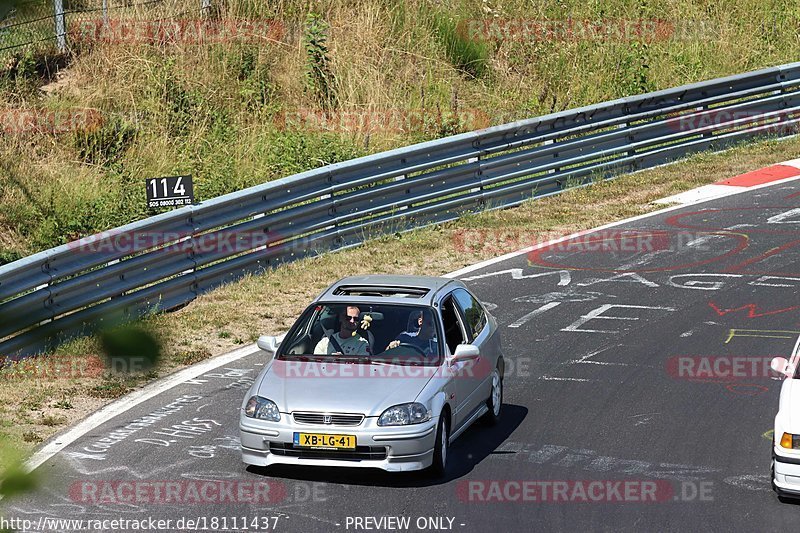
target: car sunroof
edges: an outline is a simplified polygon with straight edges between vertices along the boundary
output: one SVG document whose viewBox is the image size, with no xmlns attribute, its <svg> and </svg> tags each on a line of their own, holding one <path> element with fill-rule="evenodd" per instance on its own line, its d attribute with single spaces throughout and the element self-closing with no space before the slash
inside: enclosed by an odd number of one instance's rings
<svg viewBox="0 0 800 533">
<path fill-rule="evenodd" d="M 430 290 L 426 288 L 410 287 L 369 286 L 339 286 L 334 291 L 334 295 L 357 296 L 391 297 L 406 298 L 420 298 L 426 295 Z"/>
</svg>

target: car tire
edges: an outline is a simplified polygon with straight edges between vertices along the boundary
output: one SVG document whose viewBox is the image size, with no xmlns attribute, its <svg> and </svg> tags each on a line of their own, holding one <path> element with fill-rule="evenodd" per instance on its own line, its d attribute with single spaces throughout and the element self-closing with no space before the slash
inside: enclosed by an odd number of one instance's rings
<svg viewBox="0 0 800 533">
<path fill-rule="evenodd" d="M 503 395 L 503 376 L 499 364 L 491 374 L 492 384 L 489 397 L 486 401 L 488 411 L 483 417 L 483 421 L 488 425 L 496 425 L 499 421 L 502 409 Z"/>
<path fill-rule="evenodd" d="M 438 424 L 432 464 L 428 469 L 428 473 L 432 476 L 438 478 L 443 477 L 446 471 L 447 461 L 449 453 L 449 436 L 450 432 L 448 414 L 443 410 Z"/>
</svg>

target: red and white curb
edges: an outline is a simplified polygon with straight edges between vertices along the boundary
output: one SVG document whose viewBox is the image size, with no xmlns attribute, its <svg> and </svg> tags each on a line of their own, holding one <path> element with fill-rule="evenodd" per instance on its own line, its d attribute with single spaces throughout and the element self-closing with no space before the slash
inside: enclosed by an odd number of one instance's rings
<svg viewBox="0 0 800 533">
<path fill-rule="evenodd" d="M 735 194 L 753 187 L 791 179 L 800 176 L 800 159 L 795 159 L 766 167 L 684 192 L 654 201 L 660 204 L 677 204 L 686 205 Z"/>
</svg>

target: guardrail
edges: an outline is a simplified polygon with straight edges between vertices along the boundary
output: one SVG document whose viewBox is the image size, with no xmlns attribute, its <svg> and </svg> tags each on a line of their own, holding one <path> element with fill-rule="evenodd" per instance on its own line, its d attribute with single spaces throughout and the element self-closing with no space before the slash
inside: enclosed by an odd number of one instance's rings
<svg viewBox="0 0 800 533">
<path fill-rule="evenodd" d="M 105 324 L 183 306 L 207 290 L 280 263 L 349 246 L 386 232 L 396 232 L 454 219 L 467 212 L 514 206 L 534 197 L 556 194 L 568 188 L 662 164 L 694 152 L 721 149 L 755 136 L 795 134 L 800 113 L 800 62 L 575 109 L 454 136 L 322 167 L 165 213 L 0 266 L 0 354 L 20 356 L 46 350 L 68 338 L 90 332 Z"/>
</svg>

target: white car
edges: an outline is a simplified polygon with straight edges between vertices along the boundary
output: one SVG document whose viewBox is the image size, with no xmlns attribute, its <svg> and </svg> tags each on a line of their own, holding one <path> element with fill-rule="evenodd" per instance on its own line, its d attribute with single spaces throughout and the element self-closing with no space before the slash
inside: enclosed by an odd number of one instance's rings
<svg viewBox="0 0 800 533">
<path fill-rule="evenodd" d="M 782 357 L 775 357 L 770 364 L 773 370 L 785 376 L 781 389 L 778 413 L 775 418 L 771 468 L 772 476 L 772 487 L 782 501 L 789 498 L 800 498 L 800 339 L 799 337 L 788 360 Z"/>
</svg>

